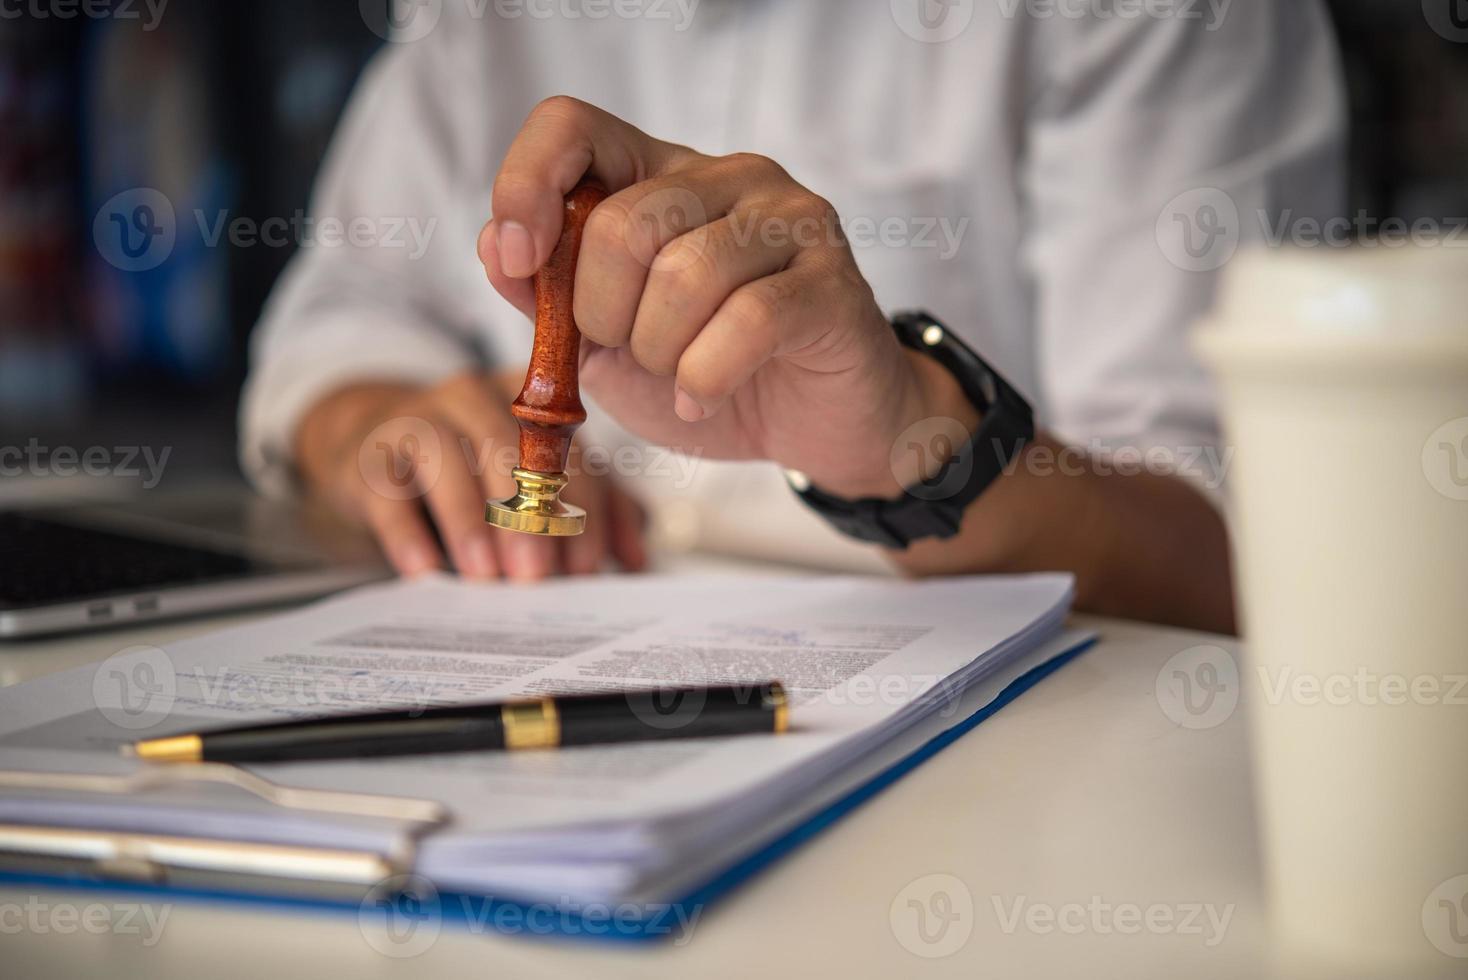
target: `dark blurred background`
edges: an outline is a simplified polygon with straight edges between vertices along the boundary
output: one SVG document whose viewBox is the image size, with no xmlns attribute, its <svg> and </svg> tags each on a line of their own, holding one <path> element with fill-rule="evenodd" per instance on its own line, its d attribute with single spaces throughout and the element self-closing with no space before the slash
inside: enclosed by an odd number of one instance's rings
<svg viewBox="0 0 1468 980">
<path fill-rule="evenodd" d="M 116 0 L 108 17 L 56 16 L 78 0 L 0 0 L 0 446 L 28 447 L 27 467 L 56 446 L 171 446 L 166 482 L 235 478 L 235 413 L 249 333 L 277 274 L 290 257 L 296 235 L 248 248 L 202 247 L 197 234 L 181 235 L 168 261 L 149 268 L 148 255 L 103 254 L 94 243 L 93 224 L 114 195 L 139 187 L 158 188 L 177 208 L 179 228 L 193 223 L 196 210 L 215 220 L 290 218 L 306 209 L 312 178 L 359 70 L 383 41 L 366 25 L 359 0 L 171 0 L 156 21 L 144 0 Z M 1437 10 L 1416 0 L 1330 0 L 1348 65 L 1353 118 L 1352 207 L 1382 217 L 1450 219 L 1468 214 L 1468 0 L 1442 0 Z M 128 198 L 124 211 L 147 224 L 155 201 Z"/>
</svg>

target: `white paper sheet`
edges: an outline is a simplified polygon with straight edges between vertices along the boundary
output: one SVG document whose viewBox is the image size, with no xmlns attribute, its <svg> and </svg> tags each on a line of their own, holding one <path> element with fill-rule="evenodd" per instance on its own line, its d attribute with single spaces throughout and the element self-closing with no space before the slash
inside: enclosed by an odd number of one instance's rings
<svg viewBox="0 0 1468 980">
<path fill-rule="evenodd" d="M 269 620 L 171 645 L 123 651 L 107 662 L 0 691 L 0 768 L 121 772 L 142 764 L 116 755 L 119 744 L 198 728 L 378 707 L 494 700 L 529 694 L 781 680 L 792 694 L 792 730 L 784 736 L 687 740 L 516 753 L 484 753 L 250 767 L 276 783 L 440 800 L 454 812 L 454 825 L 426 842 L 422 864 L 480 884 L 532 894 L 612 894 L 780 807 L 793 805 L 810 786 L 935 712 L 954 711 L 965 690 L 1058 631 L 1069 603 L 1070 577 L 1050 575 L 911 582 L 863 578 L 626 577 L 564 580 L 535 587 L 467 584 L 442 576 L 366 588 Z M 120 803 L 0 793 L 0 818 L 311 844 L 367 847 L 380 830 L 276 813 L 211 789 Z"/>
</svg>

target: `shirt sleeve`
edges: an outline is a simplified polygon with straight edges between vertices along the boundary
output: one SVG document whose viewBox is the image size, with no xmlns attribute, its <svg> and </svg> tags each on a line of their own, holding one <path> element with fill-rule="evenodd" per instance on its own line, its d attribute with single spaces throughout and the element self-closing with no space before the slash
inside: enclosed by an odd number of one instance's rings
<svg viewBox="0 0 1468 980">
<path fill-rule="evenodd" d="M 474 234 L 488 211 L 489 185 L 467 187 L 477 173 L 470 144 L 482 130 L 474 121 L 449 117 L 459 100 L 444 97 L 474 79 L 456 72 L 475 69 L 453 31 L 441 30 L 421 41 L 387 44 L 365 70 L 321 167 L 301 245 L 272 293 L 251 339 L 251 367 L 241 401 L 241 463 L 259 489 L 280 496 L 296 485 L 291 443 L 302 416 L 323 396 L 347 383 L 369 379 L 431 382 L 486 361 L 481 341 L 485 305 L 496 300 L 474 258 Z M 466 215 L 466 204 L 483 199 L 485 215 Z"/>
<path fill-rule="evenodd" d="M 1103 454 L 1162 462 L 1215 497 L 1223 489 L 1228 457 L 1218 431 L 1214 389 L 1189 347 L 1190 330 L 1210 304 L 1220 273 L 1238 249 L 1266 243 L 1283 222 L 1334 217 L 1344 212 L 1345 112 L 1340 69 L 1331 28 L 1319 0 L 1250 0 L 1244 3 L 1193 6 L 1202 16 L 1058 16 L 1033 22 L 1027 72 L 1030 82 L 1020 180 L 1025 222 L 1023 261 L 1032 280 L 1037 372 L 1047 423 L 1060 439 Z"/>
</svg>

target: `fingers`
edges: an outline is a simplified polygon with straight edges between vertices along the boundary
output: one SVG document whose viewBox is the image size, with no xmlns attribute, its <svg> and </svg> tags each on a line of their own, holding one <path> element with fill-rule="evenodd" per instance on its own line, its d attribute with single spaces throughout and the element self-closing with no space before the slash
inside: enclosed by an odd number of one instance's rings
<svg viewBox="0 0 1468 980">
<path fill-rule="evenodd" d="M 381 423 L 370 432 L 352 462 L 356 471 L 345 476 L 344 484 L 352 488 L 360 510 L 394 567 L 405 575 L 441 567 L 445 547 L 455 569 L 467 578 L 483 579 L 499 574 L 491 533 L 480 518 L 483 506 L 480 488 L 463 452 L 463 438 L 451 419 L 429 411 L 428 404 L 409 402 L 402 406 L 403 413 Z M 436 540 L 428 518 L 437 529 Z"/>
<path fill-rule="evenodd" d="M 606 504 L 609 545 L 613 556 L 626 571 L 635 572 L 644 570 L 648 564 L 645 542 L 646 515 L 641 505 L 629 494 L 612 485 L 608 491 Z"/>
<path fill-rule="evenodd" d="M 677 364 L 674 412 L 685 421 L 700 421 L 715 415 L 732 394 L 771 358 L 814 344 L 831 329 L 826 307 L 831 295 L 827 288 L 832 274 L 822 261 L 810 261 L 745 285 L 733 292 L 680 356 Z"/>
<path fill-rule="evenodd" d="M 426 504 L 456 570 L 467 579 L 485 579 L 499 576 L 500 563 L 496 556 L 493 532 L 483 521 L 484 500 L 481 485 L 471 472 L 463 448 L 461 434 L 450 426 L 440 425 L 445 441 L 438 476 L 426 494 Z"/>
<path fill-rule="evenodd" d="M 696 263 L 710 233 L 709 223 L 724 217 L 740 198 L 740 183 L 731 177 L 733 167 L 712 165 L 681 168 L 666 176 L 650 179 L 614 194 L 598 206 L 588 218 L 578 259 L 574 296 L 576 322 L 584 335 L 603 346 L 618 347 L 626 343 L 646 284 L 658 271 L 666 274 L 683 270 Z M 723 237 L 733 240 L 731 231 Z"/>
<path fill-rule="evenodd" d="M 558 571 L 556 539 L 501 529 L 492 529 L 495 536 L 496 547 L 504 568 L 506 576 L 516 581 L 528 582 L 542 580 Z M 503 499 L 513 493 L 513 484 L 511 489 L 502 493 L 497 491 L 491 495 L 496 499 Z"/>
<path fill-rule="evenodd" d="M 440 568 L 442 563 L 442 557 L 418 501 L 390 499 L 368 491 L 362 500 L 363 516 L 393 567 L 400 575 L 409 576 Z"/>
<path fill-rule="evenodd" d="M 561 231 L 565 195 L 587 174 L 598 177 L 612 192 L 660 173 L 683 149 L 655 139 L 627 123 L 586 103 L 562 95 L 543 101 L 532 111 L 509 149 L 493 188 L 495 258 L 504 277 L 523 280 L 534 272 L 547 260 Z"/>
<path fill-rule="evenodd" d="M 601 570 L 607 558 L 611 557 L 626 571 L 641 571 L 646 567 L 647 557 L 644 536 L 646 520 L 642 507 L 634 498 L 605 478 L 582 482 L 581 486 L 590 488 L 571 500 L 589 511 L 586 531 L 580 536 L 565 539 L 564 558 L 566 571 L 570 574 L 592 574 Z"/>
<path fill-rule="evenodd" d="M 533 281 L 526 278 L 512 278 L 504 274 L 499 256 L 497 240 L 497 223 L 493 219 L 483 227 L 478 240 L 478 254 L 487 276 L 493 287 L 525 316 L 533 320 L 535 315 L 535 301 Z"/>
<path fill-rule="evenodd" d="M 745 284 L 779 272 L 795 257 L 799 248 L 792 239 L 760 246 L 750 242 L 737 217 L 729 217 L 667 243 L 651 269 L 630 326 L 629 346 L 636 360 L 655 375 L 673 376 L 683 352 L 734 291 Z"/>
<path fill-rule="evenodd" d="M 350 401 L 340 397 L 332 411 L 346 418 L 324 418 L 329 406 L 319 409 L 314 439 L 301 438 L 302 447 L 318 465 L 310 489 L 359 518 L 370 528 L 394 570 L 407 576 L 445 567 L 445 548 L 452 565 L 465 578 L 486 579 L 502 575 L 519 580 L 538 580 L 562 570 L 592 572 L 600 570 L 612 549 L 614 515 L 607 501 L 608 480 L 581 474 L 573 478 L 570 499 L 585 498 L 590 517 L 587 534 L 570 542 L 494 529 L 483 523 L 484 500 L 508 498 L 516 489 L 510 470 L 516 462 L 517 427 L 507 411 L 509 382 L 495 383 L 481 373 L 469 371 L 425 391 L 405 387 L 364 392 Z"/>
<path fill-rule="evenodd" d="M 562 554 L 565 570 L 569 574 L 592 574 L 600 571 L 610 551 L 610 515 L 607 508 L 608 496 L 604 480 L 583 477 L 573 481 L 564 497 L 568 502 L 584 508 L 588 513 L 585 529 L 582 534 L 563 539 Z"/>
<path fill-rule="evenodd" d="M 554 540 L 489 527 L 482 522 L 485 499 L 504 499 L 515 493 L 516 487 L 509 470 L 514 464 L 513 449 L 519 436 L 500 392 L 481 375 L 473 374 L 453 379 L 437 389 L 443 412 L 460 431 L 473 434 L 462 437 L 459 456 L 469 480 L 466 491 L 470 496 L 461 497 L 456 505 L 465 521 L 471 519 L 490 543 L 498 572 L 518 581 L 532 581 L 544 578 L 558 570 L 557 551 Z"/>
</svg>

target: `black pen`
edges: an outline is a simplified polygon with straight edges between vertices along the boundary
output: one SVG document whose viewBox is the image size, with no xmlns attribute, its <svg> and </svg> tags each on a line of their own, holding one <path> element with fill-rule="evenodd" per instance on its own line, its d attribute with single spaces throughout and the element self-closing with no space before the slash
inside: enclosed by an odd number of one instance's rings
<svg viewBox="0 0 1468 980">
<path fill-rule="evenodd" d="M 660 739 L 785 732 L 788 726 L 788 699 L 780 682 L 741 686 L 673 688 L 550 697 L 489 704 L 448 706 L 333 716 L 229 728 L 140 741 L 124 749 L 145 760 L 164 762 L 281 762 L 485 750 L 512 750 Z"/>
</svg>

